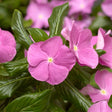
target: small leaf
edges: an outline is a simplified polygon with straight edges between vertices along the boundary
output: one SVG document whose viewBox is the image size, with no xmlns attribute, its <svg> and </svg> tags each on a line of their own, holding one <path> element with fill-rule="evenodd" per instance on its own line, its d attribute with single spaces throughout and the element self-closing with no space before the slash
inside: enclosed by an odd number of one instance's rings
<svg viewBox="0 0 112 112">
<path fill-rule="evenodd" d="M 112 94 L 108 102 L 109 107 L 112 109 Z"/>
<path fill-rule="evenodd" d="M 62 31 L 62 26 L 64 17 L 67 13 L 68 11 L 69 5 L 70 4 L 66 3 L 60 6 L 55 7 L 53 10 L 52 14 L 48 20 L 50 29 L 50 37 L 51 37 L 55 36 L 60 35 L 61 29 Z"/>
<path fill-rule="evenodd" d="M 99 89 L 99 88 L 95 81 L 95 74 L 94 74 L 92 75 L 91 76 L 90 81 L 90 85 L 98 89 Z"/>
<path fill-rule="evenodd" d="M 23 72 L 27 71 L 28 67 L 28 63 L 26 58 L 22 58 L 24 59 L 20 59 L 18 60 L 5 63 L 4 64 L 5 69 L 6 69 L 10 76 L 16 76 L 22 73 Z"/>
<path fill-rule="evenodd" d="M 27 50 L 29 47 L 33 42 L 32 43 L 31 39 L 23 26 L 23 20 L 21 12 L 19 10 L 15 9 L 13 14 L 11 27 L 16 37 L 17 41 L 23 45 L 23 47 L 24 45 Z"/>
<path fill-rule="evenodd" d="M 28 28 L 28 31 L 35 42 L 44 41 L 48 39 L 49 38 L 47 34 L 42 30 L 38 28 Z"/>
<path fill-rule="evenodd" d="M 83 95 L 71 84 L 66 81 L 63 82 L 63 83 L 57 86 L 56 85 L 57 92 L 58 90 L 59 95 L 61 95 L 64 99 L 69 101 L 75 105 L 77 105 L 81 108 L 87 112 L 88 108 L 92 105 L 92 102 L 90 101 Z"/>
<path fill-rule="evenodd" d="M 99 57 L 100 56 L 106 53 L 107 52 L 101 49 L 98 50 L 95 51 L 98 53 Z"/>
<path fill-rule="evenodd" d="M 51 90 L 47 89 L 49 90 L 42 91 L 44 92 L 37 93 L 27 94 L 17 98 L 11 102 L 11 103 L 6 106 L 5 111 L 6 112 L 46 112 L 46 108 L 47 109 L 50 97 Z"/>
<path fill-rule="evenodd" d="M 14 78 L 16 79 L 12 79 L 0 80 L 0 99 L 4 99 L 12 96 L 13 93 L 21 86 L 22 82 L 25 82 L 23 81 L 32 77 L 25 77 L 21 76 L 19 77 Z"/>
</svg>

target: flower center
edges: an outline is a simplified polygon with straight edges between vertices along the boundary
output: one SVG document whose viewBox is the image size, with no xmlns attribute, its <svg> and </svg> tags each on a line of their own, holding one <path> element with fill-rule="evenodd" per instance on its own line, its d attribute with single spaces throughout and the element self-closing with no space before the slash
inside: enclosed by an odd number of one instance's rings
<svg viewBox="0 0 112 112">
<path fill-rule="evenodd" d="M 77 51 L 78 49 L 76 45 L 74 45 L 74 51 Z"/>
<path fill-rule="evenodd" d="M 103 89 L 99 92 L 103 95 L 106 95 L 107 94 L 106 90 Z"/>
<path fill-rule="evenodd" d="M 51 57 L 49 57 L 48 60 L 49 63 L 52 63 L 53 62 L 53 58 Z"/>
<path fill-rule="evenodd" d="M 80 8 L 82 9 L 86 6 L 83 4 L 84 3 L 80 4 Z"/>
<path fill-rule="evenodd" d="M 41 13 L 38 17 L 40 18 L 38 19 L 42 19 L 43 17 L 43 15 Z"/>
</svg>

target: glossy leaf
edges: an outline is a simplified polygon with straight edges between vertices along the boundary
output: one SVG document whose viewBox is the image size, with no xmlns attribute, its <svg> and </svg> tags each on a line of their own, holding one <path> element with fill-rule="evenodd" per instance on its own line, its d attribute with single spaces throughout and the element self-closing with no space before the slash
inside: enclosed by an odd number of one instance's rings
<svg viewBox="0 0 112 112">
<path fill-rule="evenodd" d="M 28 28 L 28 31 L 35 42 L 44 41 L 48 39 L 49 38 L 47 34 L 42 30 L 38 28 Z"/>
<path fill-rule="evenodd" d="M 112 109 L 112 94 L 108 102 L 109 107 Z"/>
<path fill-rule="evenodd" d="M 71 84 L 66 81 L 63 81 L 65 82 L 61 84 L 56 87 L 57 90 L 59 94 L 60 95 L 66 100 L 67 100 L 75 105 L 77 105 L 84 110 L 87 111 L 88 109 L 92 104 L 92 102 L 91 102 L 83 95 Z"/>
<path fill-rule="evenodd" d="M 17 41 L 23 45 L 24 45 L 24 46 L 27 50 L 28 48 L 33 42 L 32 43 L 31 39 L 25 29 L 23 25 L 23 20 L 21 12 L 19 10 L 15 9 L 13 15 L 12 19 L 12 23 L 11 27 L 16 37 Z"/>
<path fill-rule="evenodd" d="M 106 51 L 99 49 L 100 50 L 96 50 L 96 51 L 98 54 L 100 56 L 106 53 Z"/>
<path fill-rule="evenodd" d="M 32 77 L 28 77 L 20 76 L 21 77 L 17 77 L 13 79 L 0 80 L 0 99 L 4 99 L 12 96 L 12 95 L 21 85 L 24 81 L 29 79 Z"/>
<path fill-rule="evenodd" d="M 46 110 L 48 106 L 51 90 L 46 90 L 44 91 L 39 93 L 35 93 L 27 94 L 17 98 L 14 100 L 9 104 L 7 106 L 5 109 L 5 112 L 46 112 Z"/>
<path fill-rule="evenodd" d="M 22 73 L 23 72 L 27 71 L 28 67 L 28 63 L 26 58 L 22 58 L 24 59 L 18 59 L 20 60 L 13 61 L 6 63 L 4 63 L 4 66 L 6 70 L 9 74 L 11 76 L 16 76 Z"/>
<path fill-rule="evenodd" d="M 62 31 L 62 26 L 64 17 L 67 13 L 68 9 L 68 3 L 66 3 L 60 6 L 55 7 L 53 10 L 52 14 L 48 20 L 50 29 L 50 37 L 57 36 L 55 35 L 60 35 L 61 29 Z"/>
</svg>

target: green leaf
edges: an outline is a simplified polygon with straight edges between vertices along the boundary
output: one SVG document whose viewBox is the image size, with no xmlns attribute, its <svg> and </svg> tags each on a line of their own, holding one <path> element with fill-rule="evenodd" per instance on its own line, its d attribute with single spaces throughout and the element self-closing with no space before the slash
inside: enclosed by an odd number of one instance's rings
<svg viewBox="0 0 112 112">
<path fill-rule="evenodd" d="M 32 37 L 35 42 L 44 41 L 48 39 L 49 38 L 47 34 L 42 30 L 38 28 L 28 28 L 28 31 Z"/>
<path fill-rule="evenodd" d="M 62 26 L 64 17 L 67 13 L 68 11 L 69 5 L 70 4 L 66 3 L 60 6 L 55 7 L 53 10 L 52 14 L 48 20 L 50 29 L 50 37 L 51 37 L 55 36 L 60 35 L 61 29 L 62 31 Z"/>
<path fill-rule="evenodd" d="M 71 84 L 66 81 L 63 82 L 63 83 L 57 86 L 56 87 L 57 90 L 59 95 L 61 95 L 64 99 L 69 101 L 70 102 L 75 105 L 78 105 L 80 109 L 81 107 L 82 109 L 86 111 L 84 112 L 87 112 L 88 108 L 92 105 L 92 102 L 91 102 L 83 95 Z"/>
<path fill-rule="evenodd" d="M 29 79 L 30 78 L 32 77 L 27 77 L 19 76 L 21 77 L 17 77 L 14 79 L 10 79 L 0 80 L 0 99 L 4 99 L 12 96 L 12 95 L 21 85 L 24 81 Z"/>
<path fill-rule="evenodd" d="M 108 102 L 109 107 L 112 109 L 112 94 Z"/>
<path fill-rule="evenodd" d="M 5 109 L 5 112 L 46 112 L 46 108 L 47 109 L 50 97 L 51 90 L 47 89 L 49 90 L 42 91 L 44 92 L 37 93 L 27 94 L 17 98 L 14 100 L 9 104 L 7 106 Z"/>
<path fill-rule="evenodd" d="M 97 16 L 92 23 L 89 28 L 93 31 L 95 31 L 95 34 L 97 34 L 98 29 L 101 27 L 107 30 L 112 29 L 112 23 L 110 19 L 111 18 L 109 18 L 105 16 Z"/>
<path fill-rule="evenodd" d="M 15 9 L 13 14 L 11 27 L 16 37 L 17 41 L 23 45 L 23 47 L 24 45 L 27 50 L 29 47 L 33 42 L 32 43 L 31 39 L 23 26 L 23 20 L 21 12 L 19 10 Z"/>
<path fill-rule="evenodd" d="M 1 64 L 0 65 L 0 75 L 3 76 L 9 76 L 9 74 L 6 70 L 4 66 Z"/>
<path fill-rule="evenodd" d="M 50 105 L 50 106 L 48 110 L 46 111 L 51 112 L 65 112 L 63 109 L 58 106 L 51 104 Z"/>
<path fill-rule="evenodd" d="M 20 59 L 18 60 L 5 63 L 4 62 L 4 66 L 7 72 L 8 72 L 10 76 L 15 76 L 19 75 L 23 72 L 27 71 L 28 67 L 28 63 L 26 58 L 22 58 L 24 59 Z"/>
<path fill-rule="evenodd" d="M 99 57 L 100 56 L 106 53 L 107 52 L 101 49 L 99 49 L 95 51 L 98 53 Z"/>
<path fill-rule="evenodd" d="M 23 26 L 26 27 L 30 27 L 33 23 L 34 22 L 30 19 L 28 20 L 24 20 L 23 22 Z"/>
<path fill-rule="evenodd" d="M 90 85 L 98 89 L 99 89 L 99 88 L 95 81 L 95 74 L 94 74 L 92 75 L 91 76 L 90 81 Z"/>
</svg>

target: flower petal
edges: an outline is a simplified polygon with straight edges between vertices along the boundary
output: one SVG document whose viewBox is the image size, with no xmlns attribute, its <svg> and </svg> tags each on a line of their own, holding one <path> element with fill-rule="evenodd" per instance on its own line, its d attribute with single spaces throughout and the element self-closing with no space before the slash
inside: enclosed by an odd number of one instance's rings
<svg viewBox="0 0 112 112">
<path fill-rule="evenodd" d="M 74 65 L 76 60 L 75 61 L 75 57 L 73 53 L 74 52 L 70 52 L 72 51 L 67 47 L 63 45 L 60 49 L 55 58 L 54 59 L 54 63 L 58 65 L 64 66 L 68 69 L 71 70 Z"/>
<path fill-rule="evenodd" d="M 42 81 L 46 81 L 48 78 L 48 63 L 45 61 L 41 62 L 38 66 L 35 67 L 29 66 L 28 71 L 30 72 L 31 76 L 37 80 Z"/>
<path fill-rule="evenodd" d="M 95 81 L 101 89 L 105 89 L 107 92 L 108 97 L 110 97 L 110 96 L 112 93 L 112 85 L 111 87 L 112 83 L 112 73 L 106 70 L 101 70 L 103 71 L 97 71 L 95 77 Z"/>
<path fill-rule="evenodd" d="M 92 102 L 95 102 L 104 100 L 108 100 L 110 98 L 108 96 L 104 95 L 101 94 L 100 90 L 94 88 L 90 85 L 87 85 L 87 86 L 83 88 L 80 92 L 85 95 L 89 95 L 92 100 Z"/>
<path fill-rule="evenodd" d="M 80 33 L 79 29 L 75 23 L 74 23 L 71 30 L 70 35 L 70 48 L 73 49 L 73 45 L 75 44 L 76 46 L 79 40 L 79 33 L 80 35 L 79 31 Z"/>
<path fill-rule="evenodd" d="M 52 85 L 56 85 L 64 81 L 66 78 L 69 72 L 69 70 L 65 67 L 57 65 L 53 63 L 49 64 L 49 79 L 46 81 Z"/>
<path fill-rule="evenodd" d="M 49 57 L 54 57 L 55 56 L 62 45 L 62 41 L 61 37 L 57 36 L 50 38 L 44 42 L 41 46 L 41 49 L 48 54 Z"/>
<path fill-rule="evenodd" d="M 79 49 L 78 52 L 78 62 L 83 65 L 86 65 L 92 68 L 92 69 L 96 68 L 96 67 L 98 64 L 98 56 L 96 52 L 92 47 L 91 49 L 91 46 L 87 48 L 84 47 Z"/>
<path fill-rule="evenodd" d="M 15 57 L 16 53 L 16 49 L 14 47 L 8 46 L 0 46 L 0 63 L 4 63 L 5 62 L 10 61 Z"/>
<path fill-rule="evenodd" d="M 30 46 L 28 50 L 27 57 L 28 62 L 31 66 L 35 66 L 39 64 L 41 62 L 48 59 L 46 58 L 48 57 L 47 54 L 40 49 L 40 45 L 44 42 L 37 42 L 39 43 L 35 43 Z"/>
<path fill-rule="evenodd" d="M 112 112 L 112 110 L 108 105 L 107 101 L 101 101 L 97 103 L 92 105 L 89 109 L 88 112 Z"/>
</svg>

